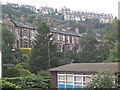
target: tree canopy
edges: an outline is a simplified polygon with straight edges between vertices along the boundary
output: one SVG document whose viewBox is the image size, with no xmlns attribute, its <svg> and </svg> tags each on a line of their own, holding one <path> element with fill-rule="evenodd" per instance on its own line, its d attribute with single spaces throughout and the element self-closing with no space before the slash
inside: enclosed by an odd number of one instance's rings
<svg viewBox="0 0 120 90">
<path fill-rule="evenodd" d="M 31 71 L 34 72 L 36 72 L 37 74 L 38 71 L 45 70 L 51 67 L 52 63 L 53 63 L 57 62 L 53 59 L 53 55 L 56 53 L 57 49 L 56 45 L 51 39 L 52 35 L 51 35 L 49 30 L 50 30 L 48 26 L 43 22 L 39 24 L 37 32 L 38 32 L 37 37 L 36 35 L 35 45 L 33 49 L 32 48 L 32 52 L 30 62 Z"/>
</svg>

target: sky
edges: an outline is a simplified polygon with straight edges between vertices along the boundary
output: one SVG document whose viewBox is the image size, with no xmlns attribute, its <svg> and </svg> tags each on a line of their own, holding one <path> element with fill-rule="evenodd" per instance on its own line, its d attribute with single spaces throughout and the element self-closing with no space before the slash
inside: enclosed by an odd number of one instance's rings
<svg viewBox="0 0 120 90">
<path fill-rule="evenodd" d="M 38 8 L 41 6 L 46 6 L 56 8 L 59 10 L 60 8 L 65 6 L 66 7 L 71 9 L 72 10 L 76 10 L 89 12 L 93 12 L 102 13 L 111 14 L 115 17 L 116 15 L 118 18 L 118 3 L 120 0 L 2 0 L 2 3 L 7 3 L 5 2 L 13 3 L 17 3 L 21 5 L 21 4 L 30 5 L 34 5 Z"/>
</svg>

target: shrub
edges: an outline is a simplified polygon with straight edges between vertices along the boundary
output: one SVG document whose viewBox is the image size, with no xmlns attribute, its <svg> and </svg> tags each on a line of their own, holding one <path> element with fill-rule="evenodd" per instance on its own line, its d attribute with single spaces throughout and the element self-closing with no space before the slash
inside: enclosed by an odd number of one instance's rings
<svg viewBox="0 0 120 90">
<path fill-rule="evenodd" d="M 45 76 L 49 76 L 49 72 L 47 71 L 41 71 L 37 73 L 38 75 Z"/>
<path fill-rule="evenodd" d="M 23 67 L 20 63 L 16 65 L 15 68 L 18 69 L 23 69 Z"/>
<path fill-rule="evenodd" d="M 19 77 L 20 75 L 18 69 L 17 69 L 13 67 L 8 67 L 4 72 L 3 78 L 4 77 Z"/>
<path fill-rule="evenodd" d="M 32 74 L 32 75 L 24 77 L 21 78 L 21 87 L 24 88 L 44 88 L 44 90 L 49 87 L 49 79 L 44 79 L 44 77 L 39 75 L 36 75 Z"/>
<path fill-rule="evenodd" d="M 21 77 L 16 77 L 12 78 L 3 78 L 3 80 L 4 80 L 11 83 L 18 85 L 19 85 L 19 84 L 21 81 Z"/>
<path fill-rule="evenodd" d="M 115 88 L 116 86 L 114 80 L 115 82 L 115 77 L 114 73 L 113 73 L 109 71 L 101 71 L 99 72 L 95 75 L 94 76 L 91 82 L 89 84 L 88 82 L 87 88 L 95 88 L 93 87 L 100 88 Z"/>
<path fill-rule="evenodd" d="M 23 68 L 23 67 L 20 63 L 18 64 L 17 64 L 15 68 L 19 71 L 20 76 L 25 76 L 23 77 L 33 74 L 28 70 Z"/>
<path fill-rule="evenodd" d="M 18 69 L 20 76 L 23 76 L 24 77 L 32 74 L 29 70 L 25 69 Z"/>
<path fill-rule="evenodd" d="M 29 65 L 28 62 L 22 62 L 20 63 L 19 63 L 23 68 L 28 70 L 29 69 Z"/>
<path fill-rule="evenodd" d="M 1 83 L 2 81 L 2 85 L 0 85 L 0 88 L 8 90 L 22 90 L 21 87 L 18 86 L 12 83 L 8 82 L 4 80 L 0 80 Z"/>
</svg>

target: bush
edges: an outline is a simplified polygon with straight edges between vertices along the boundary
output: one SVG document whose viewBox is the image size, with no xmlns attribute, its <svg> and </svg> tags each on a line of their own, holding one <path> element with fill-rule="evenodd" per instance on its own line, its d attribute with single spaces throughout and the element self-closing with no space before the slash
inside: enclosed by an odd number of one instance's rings
<svg viewBox="0 0 120 90">
<path fill-rule="evenodd" d="M 13 84 L 11 85 L 15 85 L 22 88 L 42 88 L 44 90 L 48 89 L 49 87 L 50 78 L 48 76 L 44 76 L 32 74 L 32 75 L 27 76 L 23 77 L 19 77 L 9 78 L 3 78 L 3 80 L 9 83 L 12 83 L 9 85 Z"/>
<path fill-rule="evenodd" d="M 38 75 L 36 75 L 32 74 L 32 75 L 24 77 L 21 78 L 21 87 L 24 88 L 44 88 L 45 89 L 49 87 L 49 79 L 44 79 L 45 77 Z"/>
<path fill-rule="evenodd" d="M 29 70 L 25 69 L 18 69 L 20 76 L 23 76 L 24 77 L 32 74 Z"/>
<path fill-rule="evenodd" d="M 20 63 L 16 65 L 15 68 L 18 69 L 23 69 L 23 67 Z"/>
<path fill-rule="evenodd" d="M 3 77 L 19 77 L 20 75 L 18 69 L 17 69 L 13 67 L 10 67 L 5 70 L 4 71 Z"/>
<path fill-rule="evenodd" d="M 16 77 L 12 78 L 3 78 L 3 80 L 4 80 L 11 83 L 18 85 L 19 85 L 19 84 L 21 81 L 21 77 Z"/>
<path fill-rule="evenodd" d="M 46 76 L 50 77 L 49 76 L 49 72 L 47 71 L 41 71 L 37 73 L 37 75 Z"/>
<path fill-rule="evenodd" d="M 28 70 L 29 69 L 29 65 L 28 62 L 22 62 L 20 63 L 19 63 L 23 68 Z"/>
<path fill-rule="evenodd" d="M 18 86 L 12 83 L 8 82 L 4 80 L 0 80 L 1 83 L 2 81 L 2 85 L 0 85 L 0 88 L 8 90 L 22 90 L 21 87 Z"/>
<path fill-rule="evenodd" d="M 93 87 L 100 88 L 116 88 L 116 85 L 114 81 L 115 81 L 115 77 L 114 73 L 113 73 L 109 71 L 101 71 L 99 72 L 95 75 L 94 76 L 91 82 L 89 84 L 88 82 L 87 88 L 95 88 Z"/>
<path fill-rule="evenodd" d="M 23 68 L 23 67 L 20 63 L 18 64 L 17 64 L 15 68 L 19 71 L 20 76 L 25 76 L 23 77 L 33 74 L 28 70 Z"/>
</svg>

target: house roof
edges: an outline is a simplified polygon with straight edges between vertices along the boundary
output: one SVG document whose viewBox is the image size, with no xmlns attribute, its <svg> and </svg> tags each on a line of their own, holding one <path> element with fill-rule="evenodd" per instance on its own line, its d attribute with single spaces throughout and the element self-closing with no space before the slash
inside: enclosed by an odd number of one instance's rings
<svg viewBox="0 0 120 90">
<path fill-rule="evenodd" d="M 120 63 L 120 62 L 118 63 L 74 63 L 68 64 L 61 66 L 50 69 L 48 70 L 51 71 L 63 71 L 78 72 L 82 72 L 80 73 L 87 72 L 93 72 L 94 73 L 100 71 L 110 71 L 116 73 L 120 73 L 120 69 L 119 71 L 118 67 Z"/>
<path fill-rule="evenodd" d="M 37 26 L 31 23 L 25 22 L 26 23 L 22 23 L 22 22 L 10 19 L 11 22 L 17 27 L 25 28 L 32 29 L 36 30 L 37 28 Z M 56 33 L 69 35 L 78 36 L 82 36 L 80 34 L 74 31 L 69 31 L 71 30 L 67 31 L 69 30 L 56 30 L 54 28 L 50 29 L 51 32 L 55 32 Z"/>
<path fill-rule="evenodd" d="M 37 29 L 37 26 L 34 25 L 30 23 L 28 23 L 24 22 L 26 23 L 22 23 L 18 21 L 10 19 L 10 21 L 14 23 L 17 27 L 27 28 L 32 29 Z"/>
<path fill-rule="evenodd" d="M 53 28 L 49 31 L 56 33 L 69 35 L 78 36 L 82 36 L 80 34 L 74 31 L 68 30 L 70 31 L 66 30 L 56 30 Z"/>
</svg>

